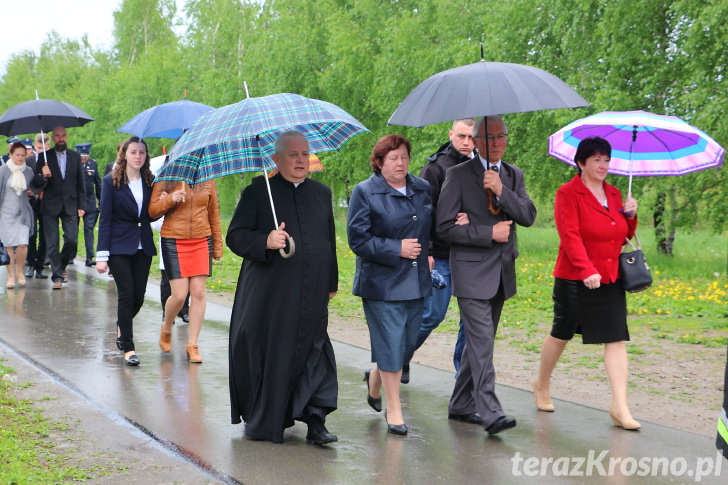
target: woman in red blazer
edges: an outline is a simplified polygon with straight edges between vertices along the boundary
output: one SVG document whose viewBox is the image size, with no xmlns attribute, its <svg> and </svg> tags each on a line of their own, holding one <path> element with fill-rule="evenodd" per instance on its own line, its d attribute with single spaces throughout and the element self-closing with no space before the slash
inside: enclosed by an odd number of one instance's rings
<svg viewBox="0 0 728 485">
<path fill-rule="evenodd" d="M 559 253 L 554 271 L 554 319 L 551 333 L 547 336 L 542 349 L 539 375 L 533 386 L 537 408 L 543 411 L 553 411 L 554 407 L 550 397 L 550 376 L 561 354 L 574 333 L 580 333 L 584 344 L 605 343 L 604 361 L 613 396 L 609 413 L 615 425 L 628 429 L 640 429 L 640 424 L 632 418 L 627 403 L 627 385 L 628 361 L 625 342 L 629 340 L 626 316 L 626 297 L 619 278 L 619 255 L 625 239 L 633 237 L 636 226 L 637 201 L 629 196 L 623 206 L 621 194 L 617 188 L 605 182 L 611 155 L 611 147 L 605 139 L 596 137 L 584 139 L 578 146 L 575 158 L 579 174 L 557 190 L 555 205 L 555 222 L 560 239 Z"/>
</svg>

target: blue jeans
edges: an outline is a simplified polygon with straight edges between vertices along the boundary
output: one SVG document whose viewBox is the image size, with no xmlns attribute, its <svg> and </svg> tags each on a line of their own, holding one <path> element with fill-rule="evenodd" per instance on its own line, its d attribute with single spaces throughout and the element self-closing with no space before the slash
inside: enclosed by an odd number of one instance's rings
<svg viewBox="0 0 728 485">
<path fill-rule="evenodd" d="M 451 273 L 448 259 L 434 257 L 434 269 L 438 271 L 448 284 L 444 289 L 438 289 L 433 287 L 431 297 L 424 297 L 424 307 L 423 318 L 419 328 L 416 344 L 414 348 L 406 357 L 404 366 L 408 366 L 411 359 L 415 351 L 420 348 L 431 333 L 445 318 L 451 297 Z M 453 358 L 456 371 L 460 369 L 460 361 L 463 348 L 465 344 L 465 338 L 462 328 L 462 321 L 460 321 L 460 328 Z"/>
</svg>

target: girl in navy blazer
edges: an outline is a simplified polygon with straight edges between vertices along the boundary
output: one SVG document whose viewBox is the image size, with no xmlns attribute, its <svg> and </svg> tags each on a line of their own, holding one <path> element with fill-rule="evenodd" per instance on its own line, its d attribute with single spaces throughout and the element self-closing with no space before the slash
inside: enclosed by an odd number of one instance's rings
<svg viewBox="0 0 728 485">
<path fill-rule="evenodd" d="M 97 250 L 97 271 L 102 274 L 110 268 L 114 275 L 118 294 L 117 327 L 116 346 L 123 351 L 126 365 L 137 366 L 140 362 L 135 352 L 132 323 L 133 318 L 139 311 L 143 303 L 152 258 L 156 252 L 148 211 L 154 177 L 149 167 L 150 160 L 146 143 L 138 137 L 131 137 L 123 144 L 120 155 L 112 172 L 104 177 L 102 185 Z"/>
<path fill-rule="evenodd" d="M 611 155 L 611 145 L 601 137 L 585 138 L 578 146 L 575 158 L 579 174 L 557 190 L 554 212 L 556 225 L 560 239 L 559 251 L 554 272 L 554 320 L 552 330 L 543 345 L 538 379 L 533 384 L 537 409 L 544 411 L 554 411 L 549 391 L 551 374 L 564 348 L 575 333 L 581 333 L 583 343 L 605 343 L 604 362 L 612 392 L 612 402 L 608 410 L 614 424 L 625 429 L 639 429 L 641 424 L 632 418 L 627 403 L 627 382 L 628 360 L 625 342 L 629 340 L 627 325 L 625 292 L 621 285 L 618 262 L 621 249 L 626 237 L 633 237 L 637 223 L 637 200 L 627 197 L 623 207 L 621 193 L 617 188 L 605 182 Z"/>
</svg>

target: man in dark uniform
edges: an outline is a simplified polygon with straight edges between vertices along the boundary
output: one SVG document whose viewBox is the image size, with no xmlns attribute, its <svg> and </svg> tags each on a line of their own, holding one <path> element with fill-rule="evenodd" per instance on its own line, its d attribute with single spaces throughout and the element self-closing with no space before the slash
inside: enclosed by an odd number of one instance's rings
<svg viewBox="0 0 728 485">
<path fill-rule="evenodd" d="M 100 200 L 101 185 L 101 181 L 96 160 L 90 158 L 91 143 L 85 143 L 75 145 L 76 150 L 80 155 L 82 163 L 86 197 L 84 207 L 83 226 L 86 255 L 85 263 L 87 267 L 97 264 L 94 259 L 95 254 L 94 247 L 94 228 L 98 219 L 98 204 Z"/>
<path fill-rule="evenodd" d="M 35 273 L 35 278 L 44 279 L 49 278 L 43 271 L 46 254 L 43 225 L 42 220 L 39 214 L 42 191 L 42 187 L 36 187 L 31 184 L 29 188 L 32 193 L 30 200 L 31 207 L 33 208 L 35 229 L 29 237 L 28 251 L 26 260 L 27 268 L 25 274 L 26 278 L 32 278 Z M 35 139 L 32 143 L 31 149 L 27 149 L 28 155 L 25 160 L 26 165 L 30 167 L 35 173 L 38 156 L 43 153 L 43 142 L 45 142 L 45 148 L 49 147 L 50 138 L 45 133 L 36 135 Z M 23 142 L 27 145 L 27 139 Z"/>
<path fill-rule="evenodd" d="M 7 138 L 8 152 L 1 157 L 2 159 L 2 164 L 7 163 L 10 157 L 10 147 L 11 147 L 13 143 L 20 141 L 17 137 L 14 136 Z"/>
</svg>

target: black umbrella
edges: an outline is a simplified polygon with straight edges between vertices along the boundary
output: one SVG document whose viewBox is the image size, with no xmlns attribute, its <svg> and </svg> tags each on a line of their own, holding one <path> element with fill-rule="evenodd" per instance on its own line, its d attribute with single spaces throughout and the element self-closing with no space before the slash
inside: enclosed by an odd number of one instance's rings
<svg viewBox="0 0 728 485">
<path fill-rule="evenodd" d="M 584 107 L 590 105 L 578 93 L 554 75 L 536 67 L 518 64 L 494 62 L 486 62 L 483 57 L 483 47 L 481 43 L 481 61 L 440 72 L 430 77 L 415 87 L 390 117 L 387 124 L 417 127 L 453 120 L 550 109 Z M 493 209 L 491 201 L 490 211 L 496 214 L 500 209 Z M 486 159 L 489 159 L 488 146 L 486 142 Z M 485 124 L 485 135 L 487 140 L 487 118 Z M 488 191 L 489 202 L 493 195 Z"/>
<path fill-rule="evenodd" d="M 589 107 L 589 103 L 565 83 L 555 76 L 541 69 L 530 66 L 510 63 L 488 62 L 482 61 L 451 69 L 433 75 L 418 85 L 403 101 L 388 120 L 388 124 L 418 127 L 459 119 L 560 108 Z"/>
<path fill-rule="evenodd" d="M 18 104 L 7 110 L 0 118 L 0 135 L 13 135 L 51 131 L 55 126 L 74 127 L 80 127 L 94 119 L 82 110 L 74 105 L 56 100 L 37 99 Z"/>
</svg>

